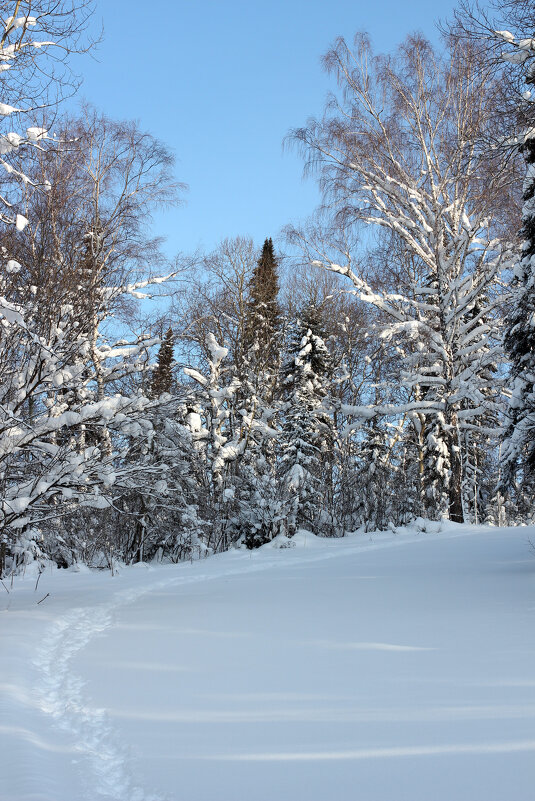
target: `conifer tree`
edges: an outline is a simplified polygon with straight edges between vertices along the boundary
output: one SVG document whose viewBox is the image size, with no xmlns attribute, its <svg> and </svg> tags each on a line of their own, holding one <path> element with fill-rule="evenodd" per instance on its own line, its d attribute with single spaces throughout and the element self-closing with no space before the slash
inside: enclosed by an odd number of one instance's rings
<svg viewBox="0 0 535 801">
<path fill-rule="evenodd" d="M 257 379 L 255 383 L 266 383 L 265 378 L 259 378 L 268 367 L 275 368 L 279 361 L 279 344 L 277 335 L 280 325 L 280 309 L 278 301 L 279 284 L 277 272 L 278 264 L 274 252 L 272 238 L 265 240 L 260 257 L 252 275 L 249 288 L 249 298 L 244 335 L 244 350 L 249 365 Z"/>
<path fill-rule="evenodd" d="M 238 529 L 247 548 L 254 549 L 272 540 L 279 532 L 284 513 L 277 484 L 275 466 L 271 460 L 266 457 L 265 451 L 271 452 L 267 445 L 274 433 L 265 420 L 257 420 L 254 429 L 249 431 L 245 450 L 239 465 L 239 475 L 237 476 L 238 492 L 237 496 L 239 512 Z"/>
<path fill-rule="evenodd" d="M 366 531 L 385 530 L 392 518 L 392 494 L 389 490 L 393 483 L 395 471 L 389 460 L 389 451 L 386 433 L 373 421 L 367 429 L 360 449 L 356 479 L 359 492 L 359 501 L 358 505 L 359 523 Z"/>
<path fill-rule="evenodd" d="M 205 484 L 204 491 L 205 514 L 211 522 L 211 528 L 208 546 L 216 551 L 225 550 L 236 537 L 236 526 L 235 515 L 236 475 L 239 471 L 238 461 L 242 458 L 247 442 L 241 429 L 234 422 L 235 397 L 240 385 L 234 374 L 233 368 L 224 364 L 229 352 L 227 348 L 219 345 L 213 333 L 209 333 L 206 338 L 206 346 L 209 354 L 206 375 L 193 368 L 184 368 L 184 373 L 195 381 L 194 403 L 186 421 L 193 433 L 193 439 L 200 447 L 200 454 L 203 460 Z M 200 413 L 194 412 L 192 408 L 198 408 Z"/>
<path fill-rule="evenodd" d="M 277 497 L 276 472 L 276 460 L 273 445 L 273 431 L 278 409 L 276 390 L 280 358 L 280 342 L 281 314 L 278 301 L 279 285 L 277 272 L 278 266 L 271 238 L 265 240 L 260 257 L 252 273 L 249 284 L 242 347 L 243 360 L 237 365 L 240 388 L 236 396 L 236 410 L 241 419 L 241 438 L 244 443 L 244 457 L 235 466 L 239 514 L 236 522 L 238 538 L 242 537 L 248 548 L 255 548 L 271 540 L 278 532 L 280 517 L 280 501 Z"/>
<path fill-rule="evenodd" d="M 172 370 L 174 339 L 173 331 L 171 326 L 167 331 L 159 349 L 157 366 L 154 371 L 151 384 L 151 393 L 153 397 L 158 397 L 164 393 L 170 393 L 172 385 Z"/>
<path fill-rule="evenodd" d="M 120 511 L 128 513 L 121 516 L 120 534 L 116 537 L 122 559 L 129 562 L 145 561 L 155 558 L 175 562 L 181 559 L 202 555 L 207 549 L 204 542 L 207 526 L 200 516 L 199 502 L 201 491 L 198 481 L 199 457 L 192 432 L 185 421 L 186 409 L 177 394 L 168 396 L 153 407 L 151 417 L 152 429 L 132 447 L 131 456 L 142 476 L 134 491 L 125 493 L 121 500 Z"/>
<path fill-rule="evenodd" d="M 524 183 L 522 221 L 522 257 L 514 272 L 513 291 L 513 301 L 506 324 L 504 343 L 512 363 L 512 394 L 509 411 L 509 424 L 505 434 L 504 448 L 502 453 L 504 461 L 504 484 L 510 486 L 519 469 L 524 470 L 524 480 L 532 484 L 535 470 L 535 438 L 533 434 L 535 427 L 535 144 L 534 129 L 530 128 L 525 134 L 521 148 L 526 164 L 526 177 Z M 532 65 L 535 47 L 528 44 L 521 51 Z M 526 83 L 535 85 L 535 75 L 532 67 L 527 72 Z M 532 39 L 522 41 L 533 43 Z"/>
<path fill-rule="evenodd" d="M 287 534 L 292 537 L 300 526 L 309 528 L 315 533 L 321 533 L 322 524 L 325 520 L 322 507 L 322 499 L 325 493 L 325 469 L 333 450 L 334 428 L 332 419 L 323 404 L 333 370 L 332 360 L 325 344 L 320 310 L 311 304 L 304 311 L 295 324 L 288 357 L 283 369 L 283 386 L 286 398 L 282 431 L 282 453 L 280 469 L 284 497 L 287 509 Z"/>
</svg>

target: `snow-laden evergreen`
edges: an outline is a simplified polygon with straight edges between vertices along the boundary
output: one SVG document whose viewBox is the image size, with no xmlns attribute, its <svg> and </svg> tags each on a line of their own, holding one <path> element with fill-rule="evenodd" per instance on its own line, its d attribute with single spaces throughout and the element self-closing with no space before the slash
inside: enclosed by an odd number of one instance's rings
<svg viewBox="0 0 535 801">
<path fill-rule="evenodd" d="M 523 189 L 522 229 L 521 234 L 523 238 L 521 257 L 514 270 L 513 295 L 509 314 L 506 322 L 505 343 L 512 365 L 512 390 L 509 408 L 509 417 L 502 454 L 504 467 L 503 485 L 510 486 L 517 475 L 528 485 L 532 484 L 535 461 L 535 229 L 535 128 L 529 127 L 520 134 L 520 149 L 525 159 L 526 171 Z M 497 35 L 511 48 L 502 54 L 502 60 L 522 65 L 528 87 L 535 84 L 535 44 L 532 38 L 518 39 L 507 31 L 498 31 Z M 522 101 L 525 105 L 532 104 L 531 91 L 527 90 Z"/>
<path fill-rule="evenodd" d="M 285 528 L 288 535 L 293 536 L 298 528 L 305 527 L 316 533 L 334 533 L 326 517 L 326 505 L 323 501 L 332 489 L 335 437 L 332 417 L 325 405 L 333 375 L 332 361 L 323 338 L 321 311 L 313 305 L 308 305 L 301 313 L 292 331 L 287 360 L 282 371 L 285 402 L 283 408 L 283 420 L 281 434 L 280 476 L 286 508 Z"/>
</svg>

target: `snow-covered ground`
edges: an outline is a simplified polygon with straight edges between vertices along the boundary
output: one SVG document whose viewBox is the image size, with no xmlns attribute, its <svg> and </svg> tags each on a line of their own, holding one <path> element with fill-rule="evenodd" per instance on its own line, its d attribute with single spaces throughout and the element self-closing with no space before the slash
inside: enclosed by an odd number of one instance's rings
<svg viewBox="0 0 535 801">
<path fill-rule="evenodd" d="M 321 540 L 301 533 L 295 548 L 226 553 L 197 563 L 151 568 L 144 565 L 121 570 L 119 574 L 57 571 L 43 573 L 35 592 L 35 575 L 16 580 L 8 593 L 0 584 L 0 799 L 8 801 L 370 801 L 529 801 L 535 797 L 535 553 L 535 529 L 486 529 L 448 525 L 440 532 L 358 535 L 341 540 Z"/>
</svg>

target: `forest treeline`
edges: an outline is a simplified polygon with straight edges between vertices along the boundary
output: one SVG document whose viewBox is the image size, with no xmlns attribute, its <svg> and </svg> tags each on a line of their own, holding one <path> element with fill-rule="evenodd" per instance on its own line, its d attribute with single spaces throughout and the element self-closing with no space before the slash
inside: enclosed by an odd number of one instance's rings
<svg viewBox="0 0 535 801">
<path fill-rule="evenodd" d="M 88 49 L 92 3 L 87 0 L 16 2 L 1 1 L 0 206 L 1 231 L 0 318 L 0 575 L 19 570 L 33 560 L 100 566 L 154 559 L 180 561 L 237 546 L 255 548 L 276 538 L 286 546 L 300 527 L 326 537 L 393 527 L 421 518 L 501 525 L 532 519 L 535 404 L 535 118 L 529 85 L 535 83 L 535 12 L 525 0 L 499 0 L 489 8 L 462 2 L 437 47 L 420 35 L 409 36 L 393 54 L 376 54 L 365 34 L 336 41 L 323 59 L 335 87 L 320 115 L 289 134 L 288 142 L 302 151 L 306 167 L 320 182 L 324 202 L 313 218 L 259 244 L 246 237 L 227 238 L 211 253 L 181 254 L 169 265 L 151 234 L 152 214 L 182 198 L 169 149 L 136 123 L 112 120 L 90 106 L 68 116 L 58 104 L 76 82 L 69 72 L 69 55 Z"/>
</svg>

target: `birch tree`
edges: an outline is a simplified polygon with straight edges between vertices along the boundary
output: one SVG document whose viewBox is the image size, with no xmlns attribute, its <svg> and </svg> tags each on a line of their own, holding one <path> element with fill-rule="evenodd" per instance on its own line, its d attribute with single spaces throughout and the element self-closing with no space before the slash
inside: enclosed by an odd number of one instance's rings
<svg viewBox="0 0 535 801">
<path fill-rule="evenodd" d="M 142 373 L 155 340 L 143 337 L 116 341 L 100 329 L 113 301 L 139 295 L 139 290 L 158 279 L 129 280 L 108 268 L 113 259 L 123 264 L 139 240 L 141 214 L 136 215 L 136 201 L 159 200 L 171 188 L 168 181 L 148 186 L 158 164 L 169 165 L 169 159 L 132 126 L 111 126 L 94 131 L 93 145 L 82 152 L 91 154 L 83 169 L 64 140 L 51 137 L 45 127 L 28 126 L 24 135 L 9 130 L 1 136 L 1 165 L 10 179 L 1 199 L 2 267 L 0 274 L 0 572 L 8 561 L 13 569 L 28 556 L 57 552 L 53 524 L 76 508 L 108 509 L 125 489 L 133 492 L 139 478 L 160 471 L 162 466 L 125 459 L 129 442 L 150 438 L 152 408 L 158 403 L 143 396 L 128 380 Z M 20 91 L 20 103 L 0 102 L 0 114 L 6 120 L 46 104 L 60 86 L 52 68 L 47 69 L 47 53 L 58 53 L 56 64 L 75 46 L 92 4 L 44 0 L 1 4 L 6 14 L 0 48 L 0 67 L 11 76 L 2 84 L 6 92 Z M 67 149 L 75 165 L 69 200 L 76 214 L 62 214 L 58 208 L 60 197 L 45 174 L 34 171 L 35 164 L 47 165 Z M 77 282 L 67 281 L 67 273 L 74 264 Z M 38 206 L 49 211 L 40 218 L 32 213 Z M 67 234 L 59 229 L 68 217 L 71 224 Z M 80 173 L 90 180 L 93 191 L 88 192 Z M 43 158 L 26 160 L 24 152 L 32 152 Z M 47 75 L 49 83 L 41 87 L 37 78 Z M 66 281 L 54 285 L 53 278 L 59 275 Z M 40 237 L 46 222 L 50 236 Z M 18 234 L 26 245 L 16 246 Z"/>
<path fill-rule="evenodd" d="M 293 133 L 303 147 L 312 166 L 320 167 L 322 187 L 336 225 L 348 228 L 356 225 L 385 230 L 406 250 L 411 267 L 400 287 L 383 288 L 373 284 L 354 263 L 338 264 L 323 256 L 314 265 L 347 277 L 358 300 L 376 308 L 382 321 L 382 338 L 395 344 L 400 356 L 399 386 L 405 388 L 405 401 L 350 409 L 355 416 L 390 416 L 398 420 L 405 414 L 419 414 L 428 472 L 433 476 L 426 486 L 428 513 L 461 521 L 474 515 L 463 488 L 468 480 L 467 449 L 481 431 L 495 436 L 500 405 L 500 384 L 494 366 L 502 359 L 497 326 L 502 299 L 501 276 L 510 264 L 510 251 L 500 238 L 500 199 L 507 190 L 509 177 L 491 153 L 479 153 L 474 134 L 483 129 L 488 122 L 488 104 L 494 90 L 483 69 L 484 64 L 478 50 L 452 43 L 443 56 L 421 37 L 409 37 L 394 56 L 374 56 L 366 36 L 358 36 L 353 50 L 340 38 L 324 59 L 326 68 L 336 76 L 341 91 L 329 101 L 324 117 Z"/>
</svg>

